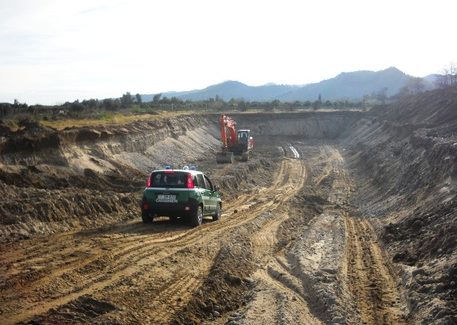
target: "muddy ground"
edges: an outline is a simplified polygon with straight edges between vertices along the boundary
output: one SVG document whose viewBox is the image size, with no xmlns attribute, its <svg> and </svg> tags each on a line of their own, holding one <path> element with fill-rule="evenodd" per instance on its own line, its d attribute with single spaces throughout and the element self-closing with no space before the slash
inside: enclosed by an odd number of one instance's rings
<svg viewBox="0 0 457 325">
<path fill-rule="evenodd" d="M 103 324 L 387 324 L 452 324 L 457 322 L 456 286 L 457 202 L 455 198 L 457 173 L 457 93 L 436 91 L 405 99 L 396 104 L 366 112 L 330 112 L 233 114 L 240 127 L 250 127 L 256 136 L 256 149 L 250 162 L 216 165 L 214 155 L 218 148 L 217 115 L 195 115 L 139 122 L 127 125 L 56 130 L 25 121 L 17 131 L 0 124 L 0 241 L 0 324 L 61 324 L 84 323 Z M 173 223 L 165 217 L 146 225 L 141 223 L 138 204 L 148 171 L 165 164 L 182 165 L 194 162 L 212 177 L 221 188 L 224 201 L 222 219 L 214 223 L 207 219 L 201 227 L 191 228 L 184 222 Z"/>
</svg>

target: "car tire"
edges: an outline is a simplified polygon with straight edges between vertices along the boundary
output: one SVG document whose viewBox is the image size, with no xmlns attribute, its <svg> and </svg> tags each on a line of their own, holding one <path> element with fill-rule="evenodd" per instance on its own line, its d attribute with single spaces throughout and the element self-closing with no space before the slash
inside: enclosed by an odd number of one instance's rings
<svg viewBox="0 0 457 325">
<path fill-rule="evenodd" d="M 220 220 L 221 216 L 221 205 L 219 202 L 217 205 L 216 212 L 212 215 L 212 219 L 213 221 L 217 221 Z"/>
<path fill-rule="evenodd" d="M 196 210 L 194 214 L 192 215 L 191 220 L 191 225 L 194 227 L 196 227 L 202 224 L 203 220 L 203 210 L 201 205 L 199 205 Z"/>
<path fill-rule="evenodd" d="M 150 213 L 144 212 L 142 214 L 142 219 L 143 223 L 148 224 L 148 223 L 152 223 L 153 221 L 153 217 Z"/>
</svg>

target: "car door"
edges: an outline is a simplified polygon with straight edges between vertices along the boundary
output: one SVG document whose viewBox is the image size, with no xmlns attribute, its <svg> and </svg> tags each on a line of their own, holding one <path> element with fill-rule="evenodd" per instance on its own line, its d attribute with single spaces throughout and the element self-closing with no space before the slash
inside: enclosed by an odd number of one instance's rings
<svg viewBox="0 0 457 325">
<path fill-rule="evenodd" d="M 196 174 L 198 185 L 200 189 L 200 191 L 199 189 L 202 199 L 204 208 L 203 213 L 204 211 L 204 214 L 208 213 L 208 206 L 212 205 L 211 204 L 210 199 L 211 194 L 207 187 L 203 174 Z"/>
<path fill-rule="evenodd" d="M 217 193 L 214 191 L 214 187 L 212 183 L 209 178 L 205 175 L 204 176 L 208 197 L 208 213 L 213 213 L 215 212 L 217 207 L 218 201 Z"/>
</svg>

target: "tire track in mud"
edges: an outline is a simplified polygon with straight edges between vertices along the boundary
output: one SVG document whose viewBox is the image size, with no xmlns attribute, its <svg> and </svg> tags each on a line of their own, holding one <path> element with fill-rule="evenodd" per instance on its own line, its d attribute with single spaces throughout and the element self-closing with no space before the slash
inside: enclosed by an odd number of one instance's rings
<svg viewBox="0 0 457 325">
<path fill-rule="evenodd" d="M 278 228 L 289 216 L 286 206 L 280 207 L 280 203 L 270 208 L 270 212 L 275 212 L 279 213 L 277 217 L 269 219 L 263 224 L 261 229 L 257 233 L 253 235 L 251 241 L 254 247 L 258 250 L 261 255 L 265 256 L 267 252 L 271 251 L 276 244 L 278 239 L 276 235 Z M 296 194 L 303 186 L 307 178 L 305 165 L 301 161 L 297 164 L 297 160 L 290 160 L 287 168 L 288 172 L 287 181 L 285 177 L 279 185 L 276 181 L 274 185 L 285 189 L 275 196 L 274 201 L 287 204 L 287 201 Z M 278 211 L 274 211 L 274 209 L 280 210 Z"/>
<path fill-rule="evenodd" d="M 383 254 L 374 231 L 367 219 L 358 219 L 350 216 L 345 208 L 353 188 L 352 180 L 344 166 L 344 160 L 338 149 L 328 146 L 324 146 L 323 150 L 326 154 L 329 162 L 323 171 L 324 178 L 318 178 L 320 184 L 325 178 L 332 178 L 331 190 L 328 195 L 328 200 L 336 205 L 333 209 L 338 215 L 344 228 L 344 247 L 340 271 L 344 280 L 339 285 L 349 291 L 351 301 L 347 301 L 346 307 L 354 302 L 352 306 L 357 312 L 349 310 L 354 316 L 354 321 L 359 320 L 366 324 L 405 324 L 404 312 L 401 308 L 401 296 L 397 288 L 393 274 L 388 266 L 387 257 Z M 343 301 L 349 297 L 344 297 Z"/>
<path fill-rule="evenodd" d="M 238 213 L 234 213 L 235 207 L 250 200 L 252 193 L 234 200 L 229 205 L 228 213 L 231 217 L 214 224 L 207 224 L 196 229 L 179 231 L 175 233 L 156 233 L 137 236 L 130 236 L 136 232 L 132 230 L 126 237 L 114 238 L 114 242 L 111 234 L 117 229 L 105 231 L 102 235 L 89 233 L 87 237 L 59 237 L 62 241 L 51 245 L 53 253 L 49 254 L 49 247 L 35 251 L 31 247 L 25 248 L 31 256 L 45 255 L 49 259 L 57 259 L 60 263 L 56 263 L 38 275 L 36 280 L 22 286 L 11 296 L 7 289 L 2 294 L 2 308 L 0 316 L 2 323 L 12 323 L 29 319 L 34 315 L 42 314 L 53 308 L 63 305 L 82 296 L 99 292 L 106 288 L 111 287 L 123 279 L 134 275 L 144 264 L 151 265 L 169 256 L 186 247 L 214 240 L 230 229 L 237 227 L 254 219 L 264 210 L 274 208 L 278 206 L 291 195 L 291 189 L 295 186 L 286 186 L 290 169 L 295 164 L 286 158 L 282 163 L 274 179 L 273 186 L 259 189 L 258 195 L 271 198 L 252 202 L 244 209 L 249 210 L 248 214 L 243 213 L 243 208 L 239 209 Z M 61 248 L 70 246 L 75 243 L 91 252 L 92 256 L 78 260 L 72 260 L 59 252 Z M 14 273 L 20 276 L 21 272 L 35 265 L 27 263 L 27 254 L 21 257 L 21 263 Z M 8 262 L 14 261 L 10 254 Z M 145 226 L 138 226 L 140 231 Z M 13 274 L 10 280 L 15 281 Z"/>
<path fill-rule="evenodd" d="M 403 303 L 393 275 L 388 266 L 388 260 L 377 243 L 377 238 L 368 220 L 358 220 L 347 216 L 347 203 L 353 188 L 352 180 L 344 167 L 344 160 L 337 148 L 325 145 L 311 150 L 313 156 L 306 161 L 310 170 L 308 178 L 310 182 L 304 190 L 306 194 L 319 193 L 322 197 L 323 211 L 306 225 L 302 224 L 301 235 L 289 242 L 291 250 L 287 246 L 282 250 L 271 253 L 265 269 L 259 269 L 255 274 L 260 288 L 246 312 L 243 325 L 257 324 L 259 320 L 288 324 L 318 324 L 322 322 L 340 324 L 405 324 Z M 265 249 L 271 248 L 264 242 L 269 240 L 274 247 L 275 237 L 270 234 L 262 236 L 262 230 L 252 238 L 263 243 Z M 289 302 L 289 308 L 280 308 L 285 301 Z M 278 309 L 266 308 L 268 304 L 278 306 Z M 299 317 L 296 311 L 300 310 Z"/>
<path fill-rule="evenodd" d="M 401 295 L 398 289 L 393 276 L 380 247 L 377 243 L 374 231 L 367 220 L 361 220 L 345 215 L 344 219 L 346 232 L 346 248 L 343 265 L 343 272 L 346 278 L 349 289 L 356 301 L 361 320 L 366 324 L 406 324 L 404 310 L 401 309 Z"/>
<path fill-rule="evenodd" d="M 257 218 L 267 209 L 274 209 L 282 203 L 281 199 L 287 200 L 287 196 L 289 195 L 291 186 L 287 183 L 287 191 L 281 191 L 281 188 L 270 188 L 276 191 L 280 191 L 283 195 L 279 199 L 277 195 L 274 195 L 275 199 L 271 203 L 266 200 L 262 200 L 257 204 L 252 204 L 246 212 L 238 212 L 239 218 L 245 219 L 241 223 L 234 219 L 235 223 L 223 228 L 224 233 L 226 233 L 226 238 L 221 238 L 217 235 L 218 239 L 227 240 L 227 236 L 230 237 L 231 230 L 236 233 L 240 230 L 239 226 L 249 223 Z M 159 315 L 159 317 L 156 316 L 153 318 L 156 323 L 167 323 L 171 315 L 169 311 L 163 312 L 156 308 L 153 312 L 154 315 Z M 209 271 L 209 264 L 206 268 L 198 264 L 198 278 L 205 278 Z M 286 165 L 295 165 L 296 163 L 287 160 L 283 162 L 285 168 L 281 169 L 278 175 L 289 174 L 290 168 Z M 212 236 L 209 236 L 194 246 L 201 246 L 210 245 L 213 240 Z M 170 298 L 171 301 L 179 301 L 181 307 L 186 300 L 179 294 L 173 298 Z M 215 256 L 207 255 L 205 259 L 200 261 L 206 262 L 211 261 Z M 217 240 L 215 246 L 221 246 L 220 240 Z M 220 249 L 214 249 L 213 251 L 214 255 Z M 170 282 L 170 284 L 177 280 L 173 279 Z M 181 259 L 181 263 L 185 263 L 185 261 Z M 161 303 L 158 307 L 163 306 Z M 195 272 L 194 268 L 193 272 Z"/>
<path fill-rule="evenodd" d="M 278 241 L 280 237 L 278 230 L 281 225 L 285 224 L 289 218 L 302 221 L 293 221 L 301 224 L 300 228 L 306 225 L 302 217 L 293 215 L 299 213 L 294 207 L 290 207 L 290 201 L 287 207 L 285 205 L 281 215 L 273 220 L 270 224 L 262 229 L 259 233 L 254 236 L 252 240 L 255 246 L 257 245 L 263 249 L 263 253 L 266 258 L 264 262 L 265 267 L 260 269 L 254 274 L 254 278 L 258 281 L 259 288 L 254 299 L 248 307 L 243 324 L 256 324 L 260 321 L 267 323 L 294 324 L 322 324 L 322 322 L 311 312 L 308 299 L 310 295 L 303 286 L 303 278 L 295 271 L 296 263 L 289 260 L 286 253 L 287 247 L 294 241 L 294 237 L 304 230 L 295 233 L 285 247 L 278 249 Z M 307 184 L 311 183 L 310 166 L 302 160 L 302 174 L 307 176 L 302 178 L 302 181 L 294 194 L 295 196 Z M 300 156 L 297 149 L 291 151 L 295 157 Z M 277 308 L 271 308 L 272 305 L 277 306 Z"/>
<path fill-rule="evenodd" d="M 200 285 L 202 281 L 191 274 L 181 275 L 177 274 L 175 277 L 179 281 L 174 281 L 164 284 L 163 290 L 157 293 L 161 300 L 153 302 L 147 307 L 150 308 L 152 313 L 150 317 L 158 323 L 161 322 L 166 323 L 165 320 L 168 320 L 172 314 L 184 306 L 191 297 L 193 293 Z"/>
<path fill-rule="evenodd" d="M 275 193 L 262 199 L 268 200 L 270 204 L 251 208 L 247 213 L 257 216 L 237 231 L 228 235 L 227 239 L 232 245 L 225 245 L 222 255 L 216 260 L 208 277 L 201 289 L 203 295 L 195 297 L 191 304 L 175 316 L 176 324 L 198 323 L 204 320 L 215 321 L 214 316 L 211 312 L 215 306 L 217 312 L 220 307 L 227 311 L 232 311 L 240 306 L 245 299 L 244 294 L 249 295 L 249 285 L 245 286 L 246 292 L 242 293 L 239 291 L 244 282 L 253 284 L 249 277 L 259 265 L 265 264 L 277 244 L 277 237 L 276 233 L 280 225 L 289 218 L 288 209 L 290 200 L 301 189 L 307 178 L 306 169 L 303 160 L 293 159 L 285 159 L 279 169 L 280 174 L 285 174 L 284 179 L 276 178 L 272 185 L 277 189 Z M 288 304 L 282 296 L 278 296 L 277 301 L 282 302 L 284 307 Z M 227 313 L 217 323 L 222 323 L 228 317 Z M 238 279 L 239 284 L 232 284 L 233 278 Z M 281 313 L 286 309 L 281 308 L 277 311 Z M 202 307 L 209 304 L 211 308 Z M 297 300 L 296 305 L 301 304 Z"/>
<path fill-rule="evenodd" d="M 322 324 L 309 310 L 308 302 L 306 300 L 301 281 L 298 277 L 294 275 L 284 255 L 284 248 L 278 249 L 279 241 L 284 239 L 278 232 L 279 228 L 290 218 L 297 218 L 297 212 L 290 204 L 290 199 L 296 196 L 303 188 L 305 183 L 309 182 L 308 169 L 303 160 L 300 160 L 300 165 L 295 165 L 295 171 L 290 173 L 289 184 L 295 183 L 288 196 L 276 210 L 269 210 L 274 217 L 268 218 L 257 232 L 251 238 L 252 247 L 256 262 L 264 266 L 256 271 L 253 276 L 257 283 L 257 287 L 254 298 L 244 313 L 242 324 L 272 323 L 287 324 Z M 296 149 L 289 147 L 296 160 L 300 155 Z"/>
</svg>

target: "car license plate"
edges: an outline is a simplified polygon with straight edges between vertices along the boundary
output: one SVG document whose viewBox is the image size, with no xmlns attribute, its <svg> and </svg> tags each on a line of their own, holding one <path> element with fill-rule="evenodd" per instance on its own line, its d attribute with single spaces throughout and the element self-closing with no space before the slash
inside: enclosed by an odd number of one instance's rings
<svg viewBox="0 0 457 325">
<path fill-rule="evenodd" d="M 176 195 L 172 195 L 160 194 L 157 197 L 156 202 L 172 203 L 176 203 L 177 202 L 176 197 Z"/>
</svg>

